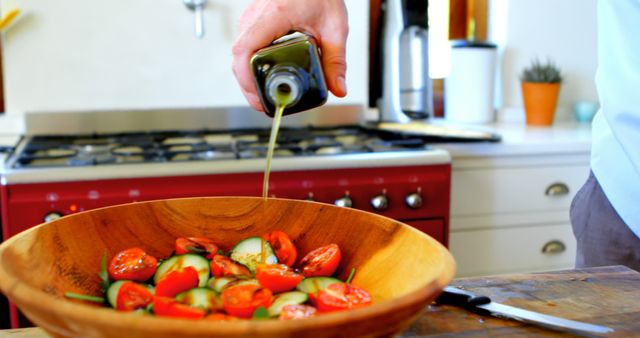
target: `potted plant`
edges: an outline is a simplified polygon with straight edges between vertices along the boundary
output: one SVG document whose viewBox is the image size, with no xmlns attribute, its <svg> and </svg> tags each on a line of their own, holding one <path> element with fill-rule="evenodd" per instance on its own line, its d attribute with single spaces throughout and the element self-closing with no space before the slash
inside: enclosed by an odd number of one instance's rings
<svg viewBox="0 0 640 338">
<path fill-rule="evenodd" d="M 520 77 L 525 108 L 526 120 L 528 125 L 550 126 L 553 122 L 562 76 L 559 68 L 550 60 L 543 64 L 539 60 L 534 59 L 530 67 L 524 69 Z"/>
</svg>

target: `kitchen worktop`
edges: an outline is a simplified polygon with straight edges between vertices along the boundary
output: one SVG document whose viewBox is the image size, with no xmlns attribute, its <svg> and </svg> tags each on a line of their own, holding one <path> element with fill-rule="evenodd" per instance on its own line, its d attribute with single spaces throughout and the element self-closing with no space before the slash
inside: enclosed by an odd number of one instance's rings
<svg viewBox="0 0 640 338">
<path fill-rule="evenodd" d="M 438 124 L 454 126 L 458 128 L 467 128 L 473 130 L 487 131 L 499 134 L 502 140 L 497 143 L 452 143 L 438 144 L 439 147 L 448 151 L 454 159 L 459 158 L 490 156 L 509 156 L 542 154 L 546 155 L 582 152 L 589 153 L 591 146 L 591 124 L 572 121 L 563 121 L 555 123 L 550 127 L 528 126 L 521 122 L 500 123 L 477 125 L 452 124 L 445 121 L 437 121 Z"/>
<path fill-rule="evenodd" d="M 606 267 L 525 274 L 491 276 L 457 279 L 450 284 L 489 297 L 494 301 L 547 314 L 590 323 L 607 326 L 616 330 L 606 337 L 625 337 L 640 336 L 640 292 L 640 273 L 622 266 Z M 448 306 L 430 305 L 410 328 L 399 336 L 404 338 L 433 336 L 444 337 L 457 336 L 474 337 L 575 337 L 571 334 L 553 331 L 509 320 L 480 316 L 459 308 Z M 34 338 L 47 337 L 40 328 L 0 331 L 0 337 L 23 338 Z"/>
</svg>

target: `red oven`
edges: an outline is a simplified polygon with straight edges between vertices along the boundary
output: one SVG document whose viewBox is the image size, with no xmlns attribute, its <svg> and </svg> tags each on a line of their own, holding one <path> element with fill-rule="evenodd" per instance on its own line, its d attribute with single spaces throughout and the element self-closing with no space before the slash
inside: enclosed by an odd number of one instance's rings
<svg viewBox="0 0 640 338">
<path fill-rule="evenodd" d="M 268 136 L 268 130 L 233 132 L 191 132 L 35 137 L 23 139 L 5 167 L 1 188 L 2 210 L 2 234 L 5 239 L 33 226 L 62 216 L 111 205 L 158 199 L 203 196 L 261 196 L 264 167 L 264 141 Z M 282 129 L 270 182 L 270 195 L 281 198 L 307 199 L 373 212 L 408 223 L 447 245 L 448 234 L 451 168 L 449 154 L 433 148 L 423 140 L 370 130 L 362 127 L 318 128 Z M 17 313 L 14 308 L 11 314 L 13 327 L 23 326 Z"/>
</svg>

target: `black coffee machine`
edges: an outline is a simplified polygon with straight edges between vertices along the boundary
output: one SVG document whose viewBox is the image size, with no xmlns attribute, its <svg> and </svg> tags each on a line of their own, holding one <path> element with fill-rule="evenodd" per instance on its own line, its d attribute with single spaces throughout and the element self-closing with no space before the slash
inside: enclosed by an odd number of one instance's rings
<svg viewBox="0 0 640 338">
<path fill-rule="evenodd" d="M 374 71 L 372 75 L 370 93 L 370 105 L 378 107 L 380 113 L 380 121 L 389 122 L 408 122 L 413 119 L 423 119 L 433 116 L 433 95 L 431 81 L 428 72 L 428 0 L 383 0 L 381 4 L 381 18 L 377 33 L 377 47 L 372 61 Z"/>
</svg>

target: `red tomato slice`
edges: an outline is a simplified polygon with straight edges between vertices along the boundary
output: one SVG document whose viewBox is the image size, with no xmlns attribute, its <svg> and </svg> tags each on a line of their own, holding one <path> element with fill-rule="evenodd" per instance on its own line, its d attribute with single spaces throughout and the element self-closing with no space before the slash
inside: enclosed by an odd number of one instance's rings
<svg viewBox="0 0 640 338">
<path fill-rule="evenodd" d="M 256 278 L 261 285 L 269 289 L 274 293 L 278 293 L 288 291 L 294 289 L 303 278 L 302 275 L 295 272 L 290 268 L 283 264 L 259 264 L 256 269 Z"/>
<path fill-rule="evenodd" d="M 268 289 L 262 287 L 258 285 L 250 284 L 244 284 L 226 288 L 222 293 L 221 297 L 224 309 L 230 315 L 242 318 L 250 318 L 258 307 L 263 306 L 267 308 L 271 305 L 272 297 L 272 292 Z"/>
<path fill-rule="evenodd" d="M 139 248 L 133 248 L 125 249 L 113 257 L 108 267 L 108 271 L 109 275 L 112 280 L 120 280 L 145 281 L 154 275 L 157 265 L 157 259 Z"/>
<path fill-rule="evenodd" d="M 153 294 L 146 286 L 133 282 L 124 282 L 120 287 L 116 300 L 116 310 L 123 311 L 132 311 L 146 308 L 153 300 Z"/>
<path fill-rule="evenodd" d="M 299 264 L 299 267 L 305 277 L 320 276 L 331 276 L 336 271 L 341 259 L 341 252 L 337 244 L 330 244 L 313 250 L 303 257 Z"/>
<path fill-rule="evenodd" d="M 189 237 L 187 238 L 180 238 L 176 239 L 176 243 L 175 252 L 178 256 L 180 254 L 193 253 L 198 254 L 210 259 L 217 254 L 218 250 L 218 246 L 210 239 L 202 237 Z"/>
<path fill-rule="evenodd" d="M 155 287 L 155 292 L 157 296 L 166 297 L 175 297 L 178 293 L 189 290 L 198 286 L 199 281 L 199 277 L 196 269 L 190 265 L 179 270 L 172 271 L 160 279 Z"/>
<path fill-rule="evenodd" d="M 290 304 L 283 307 L 281 313 L 279 317 L 280 320 L 284 320 L 299 319 L 311 317 L 315 315 L 317 311 L 313 306 L 306 305 L 302 304 L 300 305 L 294 304 Z"/>
<path fill-rule="evenodd" d="M 335 283 L 330 285 L 325 289 L 319 291 L 317 295 L 313 299 L 318 311 L 323 312 L 337 311 L 365 306 L 371 304 L 372 300 L 371 296 L 363 289 L 354 285 L 349 285 L 345 283 Z"/>
<path fill-rule="evenodd" d="M 285 232 L 279 231 L 272 231 L 262 236 L 262 238 L 268 242 L 274 250 L 279 262 L 290 267 L 294 265 L 297 258 L 297 250 L 289 237 Z"/>
<path fill-rule="evenodd" d="M 207 312 L 203 309 L 193 307 L 180 303 L 172 298 L 155 296 L 153 300 L 154 308 L 154 314 L 161 317 L 173 317 L 189 319 L 199 319 L 204 317 Z"/>
<path fill-rule="evenodd" d="M 251 272 L 244 266 L 233 261 L 229 258 L 225 256 L 219 255 L 215 255 L 212 260 L 210 264 L 211 270 L 211 274 L 216 277 L 232 276 L 236 275 L 240 275 L 251 276 Z"/>
</svg>

